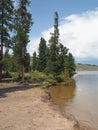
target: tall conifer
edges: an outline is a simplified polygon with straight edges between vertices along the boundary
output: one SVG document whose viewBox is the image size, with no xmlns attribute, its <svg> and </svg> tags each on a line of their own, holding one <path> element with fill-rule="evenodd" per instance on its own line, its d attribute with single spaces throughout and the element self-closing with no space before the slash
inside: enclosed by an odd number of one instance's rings
<svg viewBox="0 0 98 130">
<path fill-rule="evenodd" d="M 0 82 L 2 78 L 2 66 L 3 52 L 3 47 L 5 46 L 6 47 L 10 47 L 11 43 L 10 34 L 10 32 L 12 29 L 13 13 L 13 0 L 0 0 Z"/>
<path fill-rule="evenodd" d="M 65 70 L 70 78 L 75 74 L 75 69 L 76 69 L 75 65 L 75 61 L 73 56 L 70 52 L 67 57 L 67 59 L 65 65 Z"/>
<path fill-rule="evenodd" d="M 33 53 L 32 62 L 32 67 L 33 71 L 37 70 L 37 56 L 36 52 Z"/>
<path fill-rule="evenodd" d="M 16 57 L 17 64 L 19 64 L 20 71 L 21 81 L 24 82 L 24 66 L 25 62 L 26 48 L 27 44 L 29 41 L 29 37 L 28 33 L 30 32 L 31 23 L 32 25 L 31 14 L 28 12 L 27 7 L 29 6 L 30 2 L 29 0 L 19 0 L 19 4 L 18 7 L 15 12 L 15 18 L 14 23 L 15 21 L 15 26 L 14 26 L 16 34 L 14 38 L 15 45 L 14 48 L 14 54 Z"/>
<path fill-rule="evenodd" d="M 50 54 L 48 62 L 47 66 L 48 65 L 47 69 L 48 67 L 49 71 L 55 75 L 57 75 L 59 71 L 58 72 L 59 67 L 58 69 L 58 63 L 59 49 L 59 36 L 58 21 L 58 14 L 56 11 L 54 14 L 54 33 L 51 33 L 52 35 L 49 41 L 49 46 Z"/>
<path fill-rule="evenodd" d="M 40 39 L 39 49 L 38 62 L 38 69 L 41 73 L 46 67 L 46 59 L 47 61 L 46 52 L 46 48 L 47 48 L 45 39 L 43 38 Z"/>
</svg>

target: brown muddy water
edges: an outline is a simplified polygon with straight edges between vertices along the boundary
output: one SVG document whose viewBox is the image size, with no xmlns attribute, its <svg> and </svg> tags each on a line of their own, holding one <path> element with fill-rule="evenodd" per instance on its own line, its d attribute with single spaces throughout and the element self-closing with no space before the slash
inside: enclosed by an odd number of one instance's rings
<svg viewBox="0 0 98 130">
<path fill-rule="evenodd" d="M 53 102 L 58 105 L 61 110 L 64 111 L 68 112 L 75 116 L 79 121 L 80 122 L 91 127 L 93 129 L 98 130 L 98 71 L 80 71 L 82 72 L 77 72 L 77 73 L 74 77 L 76 84 L 77 85 L 73 87 L 71 86 L 67 87 L 63 86 L 59 86 L 51 87 L 51 89 L 50 90 Z"/>
</svg>

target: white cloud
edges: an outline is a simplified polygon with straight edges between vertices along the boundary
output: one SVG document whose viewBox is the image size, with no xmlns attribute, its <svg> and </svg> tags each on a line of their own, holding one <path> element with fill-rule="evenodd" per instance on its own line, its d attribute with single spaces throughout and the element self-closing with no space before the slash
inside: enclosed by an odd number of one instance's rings
<svg viewBox="0 0 98 130">
<path fill-rule="evenodd" d="M 98 54 L 98 11 L 97 9 L 94 11 L 89 11 L 85 13 L 78 15 L 71 15 L 65 18 L 65 23 L 63 23 L 60 27 L 61 40 L 63 44 L 64 43 L 67 46 L 76 58 L 88 58 L 86 57 L 96 58 Z"/>
<path fill-rule="evenodd" d="M 72 53 L 76 59 L 83 58 L 81 59 L 90 58 L 98 58 L 98 9 L 97 9 L 93 11 L 88 11 L 79 15 L 80 14 L 73 14 L 69 16 L 64 19 L 62 24 L 59 26 L 60 32 L 60 40 L 68 49 L 69 47 L 70 52 L 72 52 Z M 29 52 L 31 53 L 35 50 L 37 49 L 39 43 L 38 41 L 40 40 L 36 39 L 32 39 L 29 45 Z M 50 37 L 50 32 L 53 32 L 53 28 L 51 28 L 47 30 L 42 32 L 42 35 L 47 41 Z"/>
<path fill-rule="evenodd" d="M 40 43 L 40 38 L 35 38 L 31 39 L 29 44 L 28 45 L 27 49 L 31 56 L 32 56 L 35 51 L 38 51 L 39 41 Z"/>
</svg>

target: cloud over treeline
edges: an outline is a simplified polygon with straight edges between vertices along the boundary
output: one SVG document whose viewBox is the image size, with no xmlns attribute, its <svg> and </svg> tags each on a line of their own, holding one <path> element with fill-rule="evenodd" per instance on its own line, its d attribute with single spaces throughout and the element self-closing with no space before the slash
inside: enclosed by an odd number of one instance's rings
<svg viewBox="0 0 98 130">
<path fill-rule="evenodd" d="M 77 59 L 87 59 L 91 58 L 98 59 L 98 8 L 94 9 L 96 10 L 91 11 L 87 11 L 80 14 L 72 14 L 64 18 L 59 27 L 60 33 L 60 42 L 66 46 L 74 56 Z M 29 44 L 29 51 L 31 55 L 34 52 L 32 51 L 36 51 L 38 47 L 39 41 L 40 38 L 32 38 L 31 42 Z M 50 32 L 53 32 L 53 27 L 47 30 L 43 31 L 41 35 L 43 37 L 48 41 L 50 37 Z"/>
</svg>

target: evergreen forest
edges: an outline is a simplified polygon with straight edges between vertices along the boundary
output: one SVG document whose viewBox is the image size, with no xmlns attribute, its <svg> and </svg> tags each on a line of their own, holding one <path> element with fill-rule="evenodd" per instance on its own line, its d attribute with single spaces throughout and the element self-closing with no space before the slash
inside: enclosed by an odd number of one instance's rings
<svg viewBox="0 0 98 130">
<path fill-rule="evenodd" d="M 29 36 L 31 26 L 34 26 L 32 18 L 32 14 L 28 11 L 28 6 L 30 6 L 30 1 L 28 0 L 18 0 L 17 5 L 16 7 L 13 0 L 4 0 L 0 0 L 0 82 L 1 82 L 5 79 L 10 79 L 14 81 L 18 81 L 24 83 L 33 83 L 46 84 L 44 85 L 51 84 L 64 83 L 65 85 L 73 83 L 72 82 L 72 77 L 75 73 L 75 61 L 73 55 L 71 54 L 69 49 L 65 46 L 64 47 L 64 43 L 61 43 L 59 39 L 58 18 L 58 12 L 55 12 L 54 21 L 54 31 L 51 35 L 50 33 L 50 37 L 49 41 L 46 41 L 45 38 L 41 37 L 40 40 L 38 50 L 39 51 L 33 52 L 31 57 L 29 53 L 27 50 L 27 46 L 30 41 Z"/>
</svg>

